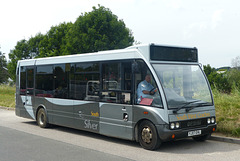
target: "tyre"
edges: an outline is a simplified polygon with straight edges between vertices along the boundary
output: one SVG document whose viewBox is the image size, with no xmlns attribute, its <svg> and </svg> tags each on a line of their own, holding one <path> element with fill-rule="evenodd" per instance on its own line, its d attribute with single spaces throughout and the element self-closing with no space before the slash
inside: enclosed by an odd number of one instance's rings
<svg viewBox="0 0 240 161">
<path fill-rule="evenodd" d="M 41 110 L 40 108 L 37 114 L 37 123 L 41 128 L 45 128 L 49 126 L 47 119 L 47 116 L 45 111 L 42 107 Z"/>
<path fill-rule="evenodd" d="M 138 133 L 139 142 L 141 146 L 145 149 L 150 150 L 155 150 L 159 148 L 161 144 L 161 141 L 159 137 L 155 126 L 149 121 L 146 120 L 141 123 L 140 122 Z"/>
<path fill-rule="evenodd" d="M 205 135 L 194 137 L 193 136 L 193 140 L 200 142 L 206 141 L 206 140 L 210 138 L 211 134 L 207 134 Z"/>
</svg>

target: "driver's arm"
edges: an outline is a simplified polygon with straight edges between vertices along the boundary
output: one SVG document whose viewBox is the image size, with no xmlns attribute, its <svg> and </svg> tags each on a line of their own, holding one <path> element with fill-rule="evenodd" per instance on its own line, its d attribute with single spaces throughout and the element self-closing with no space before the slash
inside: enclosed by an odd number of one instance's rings
<svg viewBox="0 0 240 161">
<path fill-rule="evenodd" d="M 145 90 L 141 91 L 145 94 L 155 94 L 153 93 L 157 92 L 157 88 L 150 93 L 150 91 Z"/>
<path fill-rule="evenodd" d="M 150 94 L 150 91 L 145 90 L 141 91 L 145 94 Z"/>
</svg>

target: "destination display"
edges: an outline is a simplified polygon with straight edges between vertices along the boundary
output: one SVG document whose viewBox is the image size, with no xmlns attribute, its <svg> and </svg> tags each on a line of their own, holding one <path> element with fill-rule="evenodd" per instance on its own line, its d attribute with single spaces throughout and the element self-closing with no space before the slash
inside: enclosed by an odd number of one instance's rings
<svg viewBox="0 0 240 161">
<path fill-rule="evenodd" d="M 198 62 L 197 48 L 183 48 L 177 47 L 159 46 L 151 45 L 150 48 L 150 58 L 151 60 L 162 61 L 167 61 L 184 62 Z"/>
</svg>

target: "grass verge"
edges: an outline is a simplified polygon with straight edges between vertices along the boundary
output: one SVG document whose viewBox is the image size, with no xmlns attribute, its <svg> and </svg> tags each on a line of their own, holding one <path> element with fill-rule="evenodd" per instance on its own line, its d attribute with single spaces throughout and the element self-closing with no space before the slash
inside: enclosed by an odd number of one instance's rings
<svg viewBox="0 0 240 161">
<path fill-rule="evenodd" d="M 233 90 L 231 94 L 228 94 L 222 93 L 216 90 L 213 90 L 213 94 L 215 103 L 217 124 L 217 131 L 225 134 L 229 136 L 231 136 L 240 137 L 240 91 L 236 90 Z"/>
<path fill-rule="evenodd" d="M 15 106 L 15 87 L 12 87 L 4 85 L 0 85 L 0 106 L 14 108 Z"/>
</svg>

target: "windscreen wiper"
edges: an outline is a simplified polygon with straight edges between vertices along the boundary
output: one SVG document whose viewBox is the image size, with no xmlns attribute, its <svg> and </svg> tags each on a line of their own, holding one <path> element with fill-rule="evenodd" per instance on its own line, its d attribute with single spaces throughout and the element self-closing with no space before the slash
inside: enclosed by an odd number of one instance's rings
<svg viewBox="0 0 240 161">
<path fill-rule="evenodd" d="M 204 103 L 199 103 L 195 106 L 190 107 L 185 109 L 186 111 L 187 112 L 188 112 L 193 109 L 197 107 L 203 106 L 207 106 L 212 105 L 211 103 L 207 102 L 202 102 Z"/>
<path fill-rule="evenodd" d="M 173 110 L 173 113 L 176 113 L 183 108 L 190 104 L 201 101 L 202 100 L 195 100 L 193 101 L 187 102 L 183 104 L 183 105 L 178 107 L 177 109 Z M 187 110 L 187 109 L 186 108 L 186 110 Z M 191 110 L 191 109 L 190 108 L 190 110 Z"/>
</svg>

